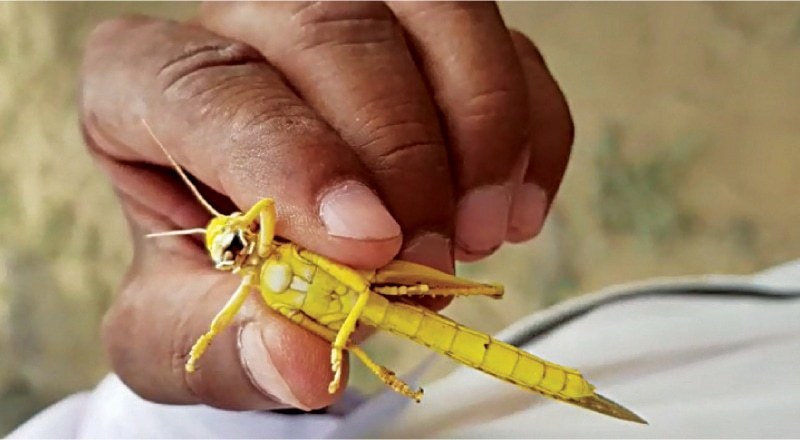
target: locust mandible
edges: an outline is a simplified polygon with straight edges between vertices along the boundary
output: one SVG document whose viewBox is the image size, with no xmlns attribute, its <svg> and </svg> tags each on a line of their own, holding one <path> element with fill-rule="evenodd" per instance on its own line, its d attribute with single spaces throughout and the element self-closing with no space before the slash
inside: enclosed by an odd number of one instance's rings
<svg viewBox="0 0 800 440">
<path fill-rule="evenodd" d="M 298 325 L 331 343 L 331 367 L 333 375 L 328 391 L 333 394 L 341 386 L 344 351 L 352 353 L 385 384 L 395 391 L 419 402 L 423 394 L 422 389 L 413 389 L 390 370 L 376 363 L 350 339 L 358 323 L 390 332 L 411 340 L 463 364 L 530 391 L 616 418 L 646 424 L 641 417 L 598 393 L 579 371 L 544 360 L 483 333 L 464 326 L 410 300 L 416 297 L 438 295 L 455 297 L 476 295 L 500 298 L 503 294 L 503 286 L 473 282 L 419 264 L 396 260 L 377 270 L 357 270 L 336 262 L 275 236 L 276 216 L 273 198 L 264 198 L 244 213 L 221 214 L 206 201 L 146 122 L 142 120 L 146 129 L 195 197 L 214 216 L 205 228 L 153 233 L 149 237 L 197 234 L 205 235 L 205 245 L 216 269 L 241 276 L 241 283 L 224 307 L 211 322 L 208 332 L 202 335 L 193 346 L 185 365 L 187 372 L 194 372 L 201 357 L 215 336 L 231 323 L 252 290 L 257 291 L 266 305 Z"/>
</svg>

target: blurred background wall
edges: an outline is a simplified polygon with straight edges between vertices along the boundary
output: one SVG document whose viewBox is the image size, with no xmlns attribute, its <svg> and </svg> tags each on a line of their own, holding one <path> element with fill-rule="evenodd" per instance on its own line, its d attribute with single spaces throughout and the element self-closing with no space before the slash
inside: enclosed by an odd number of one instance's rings
<svg viewBox="0 0 800 440">
<path fill-rule="evenodd" d="M 570 102 L 578 131 L 574 153 L 559 200 L 541 236 L 533 243 L 505 248 L 488 261 L 459 268 L 467 276 L 507 283 L 510 293 L 505 301 L 461 300 L 447 310 L 452 317 L 492 333 L 528 313 L 568 297 L 619 282 L 653 276 L 716 272 L 745 273 L 800 256 L 800 24 L 800 3 L 505 3 L 500 6 L 509 24 L 528 33 L 538 44 Z M 89 388 L 107 371 L 97 331 L 104 310 L 111 301 L 130 254 L 125 225 L 105 179 L 91 163 L 79 137 L 75 108 L 77 76 L 83 40 L 97 22 L 123 13 L 143 13 L 177 19 L 190 17 L 196 5 L 189 3 L 0 3 L 0 435 L 45 405 L 73 391 Z M 385 337 L 376 337 L 367 349 L 401 372 L 424 352 Z M 365 389 L 375 385 L 363 378 Z"/>
</svg>

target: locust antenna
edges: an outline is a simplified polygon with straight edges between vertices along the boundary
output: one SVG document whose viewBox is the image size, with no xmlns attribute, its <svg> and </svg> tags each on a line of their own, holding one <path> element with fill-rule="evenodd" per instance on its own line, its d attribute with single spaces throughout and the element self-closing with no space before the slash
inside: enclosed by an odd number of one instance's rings
<svg viewBox="0 0 800 440">
<path fill-rule="evenodd" d="M 196 234 L 206 234 L 206 229 L 202 228 L 194 228 L 192 229 L 180 230 L 152 233 L 146 235 L 147 238 L 161 237 L 170 236 L 191 235 Z"/>
<path fill-rule="evenodd" d="M 210 203 L 205 200 L 196 187 L 191 181 L 166 148 L 156 136 L 144 118 L 142 118 L 141 121 L 150 135 L 166 156 L 171 164 L 191 191 L 198 202 L 208 211 L 213 215 L 217 217 L 222 217 L 223 215 L 214 208 Z"/>
</svg>

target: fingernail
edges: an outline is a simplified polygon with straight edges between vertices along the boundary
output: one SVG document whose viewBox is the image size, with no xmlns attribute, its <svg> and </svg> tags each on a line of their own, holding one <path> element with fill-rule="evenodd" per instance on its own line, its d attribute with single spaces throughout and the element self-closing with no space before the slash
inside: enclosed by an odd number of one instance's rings
<svg viewBox="0 0 800 440">
<path fill-rule="evenodd" d="M 541 231 L 543 225 L 548 204 L 546 192 L 539 186 L 533 183 L 524 183 L 518 187 L 513 199 L 508 230 L 508 235 L 509 241 L 515 242 L 524 241 L 534 237 Z"/>
<path fill-rule="evenodd" d="M 444 236 L 437 233 L 430 232 L 423 233 L 412 238 L 408 246 L 401 253 L 400 258 L 406 260 L 431 267 L 449 273 L 453 273 L 454 265 L 451 245 L 451 241 Z"/>
<path fill-rule="evenodd" d="M 334 236 L 362 240 L 384 240 L 400 236 L 401 232 L 400 226 L 386 209 L 380 200 L 371 190 L 361 183 L 353 181 L 348 181 L 339 185 L 325 194 L 320 205 L 320 216 L 329 234 Z"/>
<path fill-rule="evenodd" d="M 477 188 L 468 192 L 459 202 L 456 219 L 456 241 L 459 248 L 467 253 L 482 254 L 489 253 L 503 242 L 506 233 L 509 209 L 511 201 L 509 189 L 506 185 L 492 185 Z"/>
<path fill-rule="evenodd" d="M 245 370 L 254 386 L 263 393 L 283 404 L 308 411 L 310 408 L 300 402 L 275 366 L 269 353 L 265 340 L 262 327 L 255 322 L 243 326 L 239 334 L 240 357 Z"/>
</svg>

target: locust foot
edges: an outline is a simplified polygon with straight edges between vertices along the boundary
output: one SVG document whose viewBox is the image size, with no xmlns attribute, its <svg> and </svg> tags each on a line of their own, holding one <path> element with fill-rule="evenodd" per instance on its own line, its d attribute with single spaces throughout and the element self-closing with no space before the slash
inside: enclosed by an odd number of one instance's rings
<svg viewBox="0 0 800 440">
<path fill-rule="evenodd" d="M 389 370 L 384 367 L 380 367 L 380 369 L 377 373 L 378 377 L 388 386 L 393 390 L 398 393 L 414 400 L 418 403 L 421 402 L 424 391 L 420 388 L 416 390 L 412 389 L 409 385 L 398 378 L 395 373 Z"/>
<path fill-rule="evenodd" d="M 341 383 L 342 369 L 343 350 L 337 347 L 333 347 L 331 353 L 331 369 L 334 375 L 333 378 L 328 387 L 328 391 L 332 394 L 336 392 L 339 388 Z"/>
<path fill-rule="evenodd" d="M 205 352 L 207 349 L 211 341 L 215 335 L 212 331 L 200 337 L 192 347 L 190 351 L 189 357 L 185 365 L 185 372 L 192 373 L 196 371 L 196 363 Z"/>
</svg>

